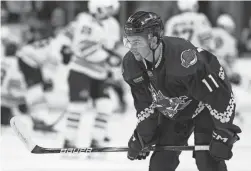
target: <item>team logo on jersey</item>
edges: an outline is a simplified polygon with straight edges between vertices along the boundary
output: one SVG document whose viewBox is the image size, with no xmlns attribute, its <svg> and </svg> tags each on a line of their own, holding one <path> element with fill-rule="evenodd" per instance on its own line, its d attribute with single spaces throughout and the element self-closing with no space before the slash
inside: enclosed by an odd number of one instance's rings
<svg viewBox="0 0 251 171">
<path fill-rule="evenodd" d="M 172 118 L 177 114 L 179 110 L 183 110 L 185 107 L 189 105 L 192 100 L 188 100 L 190 99 L 186 96 L 175 97 L 171 98 L 164 96 L 160 90 L 158 90 L 158 93 L 150 84 L 150 88 L 149 88 L 152 94 L 153 99 L 156 105 L 155 105 L 157 110 L 166 116 L 170 118 Z"/>
<path fill-rule="evenodd" d="M 181 65 L 186 68 L 187 68 L 193 65 L 197 62 L 197 58 L 196 51 L 191 49 L 190 49 L 183 51 L 181 54 Z"/>
</svg>

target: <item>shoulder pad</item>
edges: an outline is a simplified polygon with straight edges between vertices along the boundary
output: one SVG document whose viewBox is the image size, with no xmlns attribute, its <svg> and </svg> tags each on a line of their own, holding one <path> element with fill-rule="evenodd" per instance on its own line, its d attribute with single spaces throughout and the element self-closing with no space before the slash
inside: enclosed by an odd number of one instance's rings
<svg viewBox="0 0 251 171">
<path fill-rule="evenodd" d="M 184 39 L 178 38 L 172 38 L 172 41 L 171 46 L 172 52 L 168 58 L 170 59 L 167 63 L 167 70 L 168 74 L 179 76 L 184 76 L 192 74 L 200 67 L 199 53 L 197 49 L 188 41 Z"/>
</svg>

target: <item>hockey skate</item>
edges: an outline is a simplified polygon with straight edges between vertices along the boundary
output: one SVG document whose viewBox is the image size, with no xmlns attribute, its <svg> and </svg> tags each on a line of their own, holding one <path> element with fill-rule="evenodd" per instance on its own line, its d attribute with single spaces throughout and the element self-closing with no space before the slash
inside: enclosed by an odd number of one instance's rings
<svg viewBox="0 0 251 171">
<path fill-rule="evenodd" d="M 76 148 L 76 146 L 73 142 L 73 141 L 66 139 L 65 139 L 63 144 L 63 148 Z M 67 154 L 62 154 L 62 158 L 65 159 L 79 159 L 79 154 L 69 153 Z"/>
<path fill-rule="evenodd" d="M 93 148 L 98 148 L 106 146 L 104 145 L 110 142 L 110 138 L 109 137 L 105 137 L 103 141 L 104 142 L 97 141 L 99 140 L 92 139 L 91 142 L 90 147 Z M 105 153 L 92 153 L 88 155 L 87 158 L 89 159 L 100 160 L 104 160 L 105 158 Z"/>
<path fill-rule="evenodd" d="M 63 148 L 76 148 L 76 146 L 69 140 L 65 139 L 64 141 Z"/>
</svg>

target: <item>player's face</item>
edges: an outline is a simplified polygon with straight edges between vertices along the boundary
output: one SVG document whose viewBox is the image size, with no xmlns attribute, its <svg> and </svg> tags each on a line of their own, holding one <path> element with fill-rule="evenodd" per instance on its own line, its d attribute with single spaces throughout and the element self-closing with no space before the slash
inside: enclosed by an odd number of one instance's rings
<svg viewBox="0 0 251 171">
<path fill-rule="evenodd" d="M 123 42 L 125 47 L 129 49 L 135 56 L 137 56 L 142 55 L 140 56 L 145 57 L 149 55 L 150 48 L 149 47 L 148 42 L 145 37 L 139 36 L 127 36 L 123 38 Z"/>
</svg>

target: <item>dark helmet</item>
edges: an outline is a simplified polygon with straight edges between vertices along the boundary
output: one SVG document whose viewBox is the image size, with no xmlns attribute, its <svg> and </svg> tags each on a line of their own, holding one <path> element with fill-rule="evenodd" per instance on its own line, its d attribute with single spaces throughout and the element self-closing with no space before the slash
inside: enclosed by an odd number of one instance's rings
<svg viewBox="0 0 251 171">
<path fill-rule="evenodd" d="M 162 38 L 164 27 L 161 18 L 157 14 L 152 12 L 138 11 L 129 17 L 124 27 L 125 36 L 140 35 L 145 35 L 152 34 L 152 35 L 157 37 L 159 42 Z"/>
</svg>

